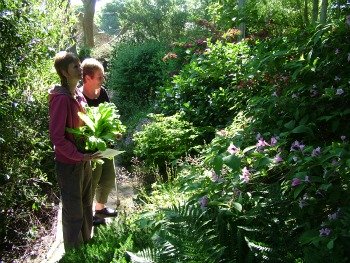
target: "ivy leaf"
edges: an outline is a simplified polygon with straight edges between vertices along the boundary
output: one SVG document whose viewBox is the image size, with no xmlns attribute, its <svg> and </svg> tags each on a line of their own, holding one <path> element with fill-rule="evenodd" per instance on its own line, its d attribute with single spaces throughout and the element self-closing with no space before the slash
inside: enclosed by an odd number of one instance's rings
<svg viewBox="0 0 350 263">
<path fill-rule="evenodd" d="M 216 156 L 213 161 L 213 168 L 216 173 L 219 174 L 221 173 L 221 171 L 223 164 L 223 159 L 218 156 Z"/>
<path fill-rule="evenodd" d="M 290 121 L 283 126 L 286 127 L 286 128 L 291 130 L 292 129 L 295 127 L 295 122 L 296 121 L 292 120 Z"/>
<path fill-rule="evenodd" d="M 235 209 L 239 212 L 243 211 L 242 210 L 242 205 L 241 204 L 237 202 L 233 202 L 233 204 L 232 204 Z"/>
<path fill-rule="evenodd" d="M 296 188 L 294 192 L 294 199 L 296 199 L 300 193 L 304 190 L 305 186 L 305 184 L 301 185 L 296 186 Z"/>
<path fill-rule="evenodd" d="M 308 127 L 304 125 L 301 125 L 297 127 L 292 130 L 292 133 L 307 133 L 311 134 L 313 133 L 311 128 Z"/>
<path fill-rule="evenodd" d="M 316 230 L 309 230 L 305 232 L 304 232 L 299 239 L 300 243 L 303 245 L 313 242 L 314 240 L 319 238 L 319 232 Z"/>
<path fill-rule="evenodd" d="M 241 162 L 241 159 L 235 155 L 230 155 L 223 158 L 223 163 L 227 165 L 229 167 L 235 171 L 235 170 L 239 170 Z"/>
</svg>

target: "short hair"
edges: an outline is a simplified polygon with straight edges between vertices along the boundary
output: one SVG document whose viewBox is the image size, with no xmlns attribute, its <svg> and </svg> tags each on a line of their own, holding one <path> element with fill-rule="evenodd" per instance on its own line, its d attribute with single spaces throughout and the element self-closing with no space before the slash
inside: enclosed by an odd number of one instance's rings
<svg viewBox="0 0 350 263">
<path fill-rule="evenodd" d="M 84 60 L 81 65 L 83 73 L 83 81 L 85 81 L 85 78 L 88 74 L 88 76 L 93 77 L 95 73 L 97 70 L 101 70 L 102 73 L 104 73 L 104 68 L 102 64 L 97 60 L 93 58 L 88 58 Z"/>
<path fill-rule="evenodd" d="M 74 53 L 65 51 L 61 51 L 57 53 L 54 58 L 54 65 L 55 69 L 61 80 L 61 84 L 67 83 L 67 81 L 66 77 L 62 74 L 62 70 L 68 71 L 68 66 L 72 63 L 77 62 L 81 63 L 79 59 Z"/>
</svg>

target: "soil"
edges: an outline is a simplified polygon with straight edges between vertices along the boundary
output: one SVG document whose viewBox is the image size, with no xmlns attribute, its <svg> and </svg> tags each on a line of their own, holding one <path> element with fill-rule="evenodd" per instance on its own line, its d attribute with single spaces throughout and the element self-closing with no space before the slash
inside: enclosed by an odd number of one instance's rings
<svg viewBox="0 0 350 263">
<path fill-rule="evenodd" d="M 60 212 L 60 203 L 54 206 L 51 216 L 53 224 L 50 226 L 43 226 L 36 241 L 28 245 L 28 247 L 22 257 L 11 262 L 16 263 L 54 263 L 59 261 L 64 252 L 62 236 Z M 117 167 L 117 189 L 112 190 L 110 194 L 106 205 L 109 207 L 118 209 L 118 211 L 123 211 L 127 213 L 131 213 L 136 209 L 134 200 L 135 198 L 135 189 L 139 188 L 140 182 L 136 175 L 128 172 L 126 169 Z M 6 263 L 1 261 L 0 261 L 0 263 Z M 107 223 L 111 221 L 107 221 Z"/>
</svg>

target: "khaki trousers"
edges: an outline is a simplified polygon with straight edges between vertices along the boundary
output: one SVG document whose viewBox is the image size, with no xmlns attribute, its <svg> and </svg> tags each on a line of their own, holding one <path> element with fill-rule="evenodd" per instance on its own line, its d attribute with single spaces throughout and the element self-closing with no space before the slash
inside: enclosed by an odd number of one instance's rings
<svg viewBox="0 0 350 263">
<path fill-rule="evenodd" d="M 102 165 L 97 163 L 96 162 L 96 166 L 92 171 L 92 190 L 95 197 L 96 202 L 104 204 L 107 203 L 108 197 L 111 191 L 116 185 L 115 181 L 116 179 L 116 175 L 114 159 L 103 159 L 104 163 Z"/>
</svg>

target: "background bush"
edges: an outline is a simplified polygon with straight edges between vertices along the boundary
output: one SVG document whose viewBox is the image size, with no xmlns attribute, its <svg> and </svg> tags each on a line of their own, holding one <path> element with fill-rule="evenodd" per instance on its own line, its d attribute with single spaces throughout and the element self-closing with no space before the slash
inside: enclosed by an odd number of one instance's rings
<svg viewBox="0 0 350 263">
<path fill-rule="evenodd" d="M 113 99 L 119 109 L 122 121 L 129 118 L 140 109 L 147 108 L 154 99 L 155 89 L 163 80 L 164 76 L 160 70 L 162 61 L 161 59 L 165 52 L 165 45 L 156 41 L 149 41 L 151 42 L 139 43 L 135 43 L 129 42 L 119 43 L 115 48 L 111 56 L 107 86 L 115 91 Z"/>
</svg>

